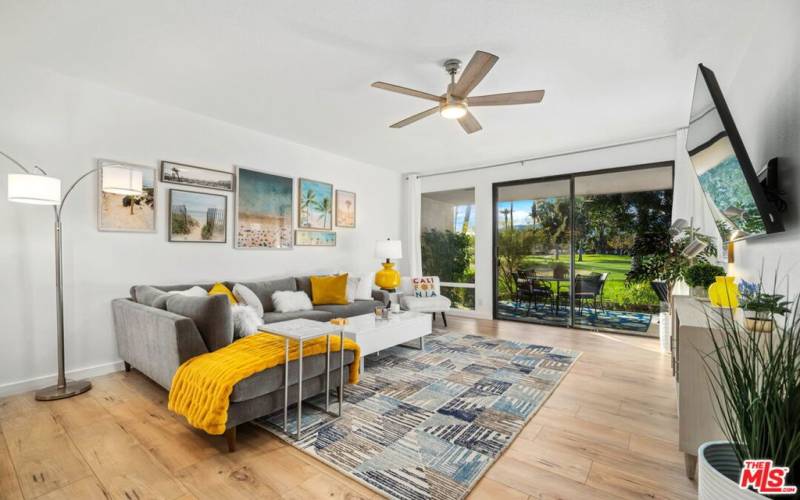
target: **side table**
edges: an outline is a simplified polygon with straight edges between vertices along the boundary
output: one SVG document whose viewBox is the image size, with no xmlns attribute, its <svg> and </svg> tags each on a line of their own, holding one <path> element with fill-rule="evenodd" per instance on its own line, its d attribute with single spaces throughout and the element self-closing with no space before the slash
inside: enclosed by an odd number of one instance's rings
<svg viewBox="0 0 800 500">
<path fill-rule="evenodd" d="M 302 433 L 302 409 L 303 399 L 302 395 L 303 377 L 303 346 L 305 341 L 325 336 L 326 340 L 325 389 L 325 411 L 329 414 L 330 376 L 330 336 L 338 333 L 340 341 L 340 382 L 338 394 L 338 412 L 336 416 L 340 417 L 342 413 L 344 386 L 344 328 L 338 325 L 305 319 L 296 319 L 259 326 L 259 331 L 279 336 L 284 339 L 284 404 L 283 427 L 284 432 L 289 436 L 288 423 L 289 359 L 290 341 L 295 341 L 298 346 L 298 370 L 297 419 L 295 439 L 300 441 Z"/>
</svg>

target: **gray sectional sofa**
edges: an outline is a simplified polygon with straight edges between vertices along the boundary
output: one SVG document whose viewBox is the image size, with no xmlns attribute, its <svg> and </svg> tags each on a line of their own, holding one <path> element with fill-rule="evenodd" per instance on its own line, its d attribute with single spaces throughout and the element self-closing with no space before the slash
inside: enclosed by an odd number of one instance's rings
<svg viewBox="0 0 800 500">
<path fill-rule="evenodd" d="M 166 389 L 170 389 L 173 376 L 181 364 L 192 357 L 224 347 L 233 341 L 233 323 L 228 299 L 223 295 L 203 297 L 189 297 L 167 292 L 199 286 L 209 291 L 213 284 L 185 284 L 164 286 L 135 286 L 130 289 L 131 297 L 112 300 L 114 324 L 119 351 L 128 371 L 132 366 Z M 379 290 L 373 291 L 373 300 L 358 300 L 346 305 L 320 305 L 309 311 L 281 313 L 275 311 L 272 301 L 272 292 L 288 290 L 292 291 L 303 290 L 311 297 L 310 277 L 292 277 L 277 280 L 224 282 L 231 290 L 236 283 L 243 283 L 258 296 L 264 307 L 264 324 L 298 318 L 327 321 L 335 317 L 348 317 L 372 312 L 376 306 L 388 304 L 388 293 Z M 235 449 L 235 430 L 237 425 L 272 413 L 283 408 L 284 369 L 281 365 L 250 376 L 235 386 L 230 398 L 226 436 L 231 452 Z M 303 394 L 305 398 L 324 392 L 325 355 L 304 357 L 303 368 Z M 289 365 L 289 405 L 296 403 L 298 377 L 296 360 Z M 331 387 L 338 387 L 339 373 L 339 356 L 331 356 Z M 345 380 L 355 357 L 350 350 L 345 355 Z"/>
</svg>

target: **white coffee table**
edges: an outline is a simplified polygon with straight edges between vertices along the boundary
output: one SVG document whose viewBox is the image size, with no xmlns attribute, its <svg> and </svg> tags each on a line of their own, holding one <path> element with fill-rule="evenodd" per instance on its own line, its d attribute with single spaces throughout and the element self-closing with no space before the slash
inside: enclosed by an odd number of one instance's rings
<svg viewBox="0 0 800 500">
<path fill-rule="evenodd" d="M 419 343 L 419 350 L 424 348 L 424 336 L 432 333 L 432 315 L 427 313 L 421 313 L 409 311 L 404 311 L 400 313 L 392 313 L 388 319 L 379 319 L 372 313 L 352 317 L 348 318 L 348 322 L 344 328 L 344 335 L 359 344 L 361 351 L 361 370 L 364 371 L 364 357 L 371 354 L 417 339 Z"/>
</svg>

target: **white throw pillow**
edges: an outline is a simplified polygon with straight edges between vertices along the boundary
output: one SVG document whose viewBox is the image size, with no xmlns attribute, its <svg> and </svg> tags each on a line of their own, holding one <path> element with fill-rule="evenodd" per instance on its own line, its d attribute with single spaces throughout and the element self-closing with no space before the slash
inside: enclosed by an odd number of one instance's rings
<svg viewBox="0 0 800 500">
<path fill-rule="evenodd" d="M 234 324 L 234 338 L 242 338 L 253 334 L 258 333 L 258 328 L 263 322 L 262 317 L 250 306 L 242 304 L 233 304 L 231 307 L 232 316 Z"/>
<path fill-rule="evenodd" d="M 249 288 L 241 284 L 235 284 L 235 285 L 232 291 L 237 301 L 250 307 L 258 314 L 259 318 L 263 317 L 264 311 L 262 303 L 256 294 Z"/>
<path fill-rule="evenodd" d="M 375 273 L 367 273 L 359 277 L 359 283 L 355 295 L 355 300 L 373 300 L 372 293 L 372 285 L 374 281 L 374 277 Z"/>
<path fill-rule="evenodd" d="M 171 291 L 167 293 L 194 297 L 203 297 L 208 296 L 208 291 L 199 286 L 194 286 L 190 288 L 185 290 L 181 290 Z"/>
<path fill-rule="evenodd" d="M 312 302 L 306 293 L 302 291 L 277 291 L 273 293 L 272 298 L 275 309 L 278 312 L 292 312 L 308 310 L 312 310 L 313 308 Z"/>
<path fill-rule="evenodd" d="M 352 303 L 355 301 L 358 288 L 361 278 L 356 276 L 348 276 L 347 288 L 346 289 L 347 302 Z"/>
</svg>

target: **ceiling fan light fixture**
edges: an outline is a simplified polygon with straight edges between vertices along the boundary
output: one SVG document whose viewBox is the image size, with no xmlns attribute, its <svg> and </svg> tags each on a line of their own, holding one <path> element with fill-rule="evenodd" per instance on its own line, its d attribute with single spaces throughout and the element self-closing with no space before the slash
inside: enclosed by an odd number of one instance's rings
<svg viewBox="0 0 800 500">
<path fill-rule="evenodd" d="M 467 110 L 466 106 L 462 103 L 447 103 L 442 106 L 440 112 L 441 116 L 447 119 L 455 120 L 463 117 L 467 114 Z"/>
</svg>

